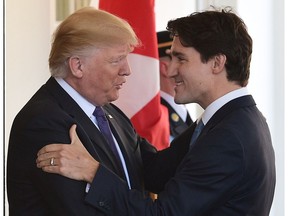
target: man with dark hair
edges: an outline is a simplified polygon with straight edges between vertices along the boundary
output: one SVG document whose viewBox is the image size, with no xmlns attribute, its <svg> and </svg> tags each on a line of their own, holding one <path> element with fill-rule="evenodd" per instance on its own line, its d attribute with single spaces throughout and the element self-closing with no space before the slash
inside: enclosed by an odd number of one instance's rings
<svg viewBox="0 0 288 216">
<path fill-rule="evenodd" d="M 170 138 L 170 142 L 177 136 L 181 134 L 185 130 L 193 123 L 189 113 L 187 109 L 184 104 L 176 104 L 174 100 L 175 92 L 174 88 L 175 86 L 174 80 L 169 77 L 168 71 L 169 65 L 171 62 L 171 50 L 170 50 L 172 43 L 172 39 L 170 36 L 170 32 L 166 31 L 157 32 L 158 47 L 159 59 L 160 93 L 161 99 L 161 104 L 167 107 L 169 116 Z"/>
</svg>

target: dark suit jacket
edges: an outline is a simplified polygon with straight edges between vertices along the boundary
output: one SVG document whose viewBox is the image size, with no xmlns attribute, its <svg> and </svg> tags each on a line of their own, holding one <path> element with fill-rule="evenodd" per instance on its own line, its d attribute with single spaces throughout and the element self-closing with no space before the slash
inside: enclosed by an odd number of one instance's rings
<svg viewBox="0 0 288 216">
<path fill-rule="evenodd" d="M 93 206 L 95 200 L 101 200 L 109 206 L 110 210 L 106 215 L 127 215 L 148 216 L 152 215 L 181 216 L 268 216 L 274 195 L 275 181 L 275 159 L 269 130 L 265 119 L 257 108 L 252 96 L 243 96 L 229 102 L 216 112 L 205 126 L 195 143 L 183 159 L 174 176 L 167 183 L 164 190 L 159 194 L 156 202 L 146 199 L 142 199 L 136 191 L 129 191 L 124 189 L 120 181 L 112 177 L 106 169 L 100 169 L 93 180 L 99 183 L 92 186 L 94 198 L 89 201 Z M 190 128 L 172 142 L 171 146 L 189 142 L 196 124 L 193 124 Z M 157 178 L 157 173 L 152 173 L 150 178 Z M 114 187 L 106 187 L 107 183 Z"/>
<path fill-rule="evenodd" d="M 70 143 L 69 130 L 72 124 L 77 124 L 77 132 L 80 138 L 91 155 L 101 163 L 101 166 L 113 173 L 123 182 L 127 190 L 127 184 L 122 170 L 117 163 L 104 138 L 92 122 L 73 99 L 64 91 L 54 78 L 50 78 L 46 84 L 41 87 L 38 91 L 16 116 L 11 130 L 9 144 L 7 164 L 7 187 L 10 215 L 38 215 L 57 215 L 62 216 L 83 215 L 87 216 L 94 215 L 104 215 L 105 206 L 104 211 L 89 204 L 86 199 L 87 195 L 85 192 L 86 182 L 72 180 L 59 175 L 46 173 L 36 167 L 36 162 L 37 152 L 45 145 L 51 143 Z M 144 183 L 143 182 L 143 170 L 148 170 L 153 165 L 156 149 L 137 135 L 128 118 L 114 105 L 111 104 L 104 107 L 106 113 L 109 113 L 113 118 L 109 118 L 111 128 L 119 144 L 125 159 L 131 183 L 131 187 L 139 191 L 143 194 Z M 184 150 L 179 150 L 183 153 L 178 152 L 175 154 L 170 150 L 171 159 L 176 155 L 174 163 L 178 164 L 180 160 L 176 154 L 184 154 Z M 145 160 L 146 167 L 142 166 L 141 149 L 143 149 Z M 170 171 L 164 178 L 168 179 L 173 173 Z M 164 185 L 165 179 L 158 182 L 158 185 Z M 152 185 L 147 178 L 147 186 Z"/>
<path fill-rule="evenodd" d="M 171 135 L 174 139 L 176 137 L 186 130 L 193 122 L 188 112 L 187 111 L 187 116 L 186 121 L 183 121 L 182 119 L 169 103 L 163 98 L 161 98 L 161 104 L 167 107 L 169 116 L 169 121 L 170 133 L 170 137 Z"/>
</svg>

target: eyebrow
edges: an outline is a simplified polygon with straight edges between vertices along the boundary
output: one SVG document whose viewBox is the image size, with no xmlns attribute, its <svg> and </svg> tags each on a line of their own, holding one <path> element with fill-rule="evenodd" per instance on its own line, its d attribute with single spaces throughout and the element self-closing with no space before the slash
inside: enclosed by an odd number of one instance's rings
<svg viewBox="0 0 288 216">
<path fill-rule="evenodd" d="M 171 56 L 179 57 L 180 56 L 185 56 L 183 53 L 175 51 L 172 51 L 171 54 Z"/>
<path fill-rule="evenodd" d="M 125 58 L 126 57 L 128 56 L 126 55 L 121 54 L 121 55 L 110 57 L 109 60 L 113 61 L 117 60 L 121 60 Z"/>
</svg>

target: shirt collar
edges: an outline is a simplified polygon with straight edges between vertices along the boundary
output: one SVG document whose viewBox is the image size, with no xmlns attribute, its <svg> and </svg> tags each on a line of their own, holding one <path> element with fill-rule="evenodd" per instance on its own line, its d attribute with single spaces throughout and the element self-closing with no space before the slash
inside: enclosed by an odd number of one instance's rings
<svg viewBox="0 0 288 216">
<path fill-rule="evenodd" d="M 95 108 L 95 106 L 88 101 L 81 95 L 71 86 L 63 79 L 61 78 L 55 78 L 55 79 L 58 83 L 73 99 L 81 108 L 90 119 L 93 113 Z"/>
<path fill-rule="evenodd" d="M 242 87 L 242 88 L 232 91 L 219 98 L 213 102 L 206 108 L 201 117 L 204 124 L 205 125 L 216 112 L 223 106 L 227 103 L 234 99 L 247 95 L 248 95 L 248 91 L 247 87 Z"/>
</svg>

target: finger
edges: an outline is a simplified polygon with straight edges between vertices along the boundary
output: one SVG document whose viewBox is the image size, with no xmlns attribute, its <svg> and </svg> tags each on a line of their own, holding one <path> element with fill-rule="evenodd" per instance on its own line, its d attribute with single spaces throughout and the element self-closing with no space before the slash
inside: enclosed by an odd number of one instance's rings
<svg viewBox="0 0 288 216">
<path fill-rule="evenodd" d="M 55 158 L 55 153 L 53 152 L 49 152 L 47 153 L 39 154 L 37 157 L 36 162 L 39 162 L 48 160 L 53 157 Z"/>
<path fill-rule="evenodd" d="M 77 127 L 76 124 L 73 124 L 70 129 L 69 132 L 71 143 L 72 145 L 74 143 L 77 138 L 76 127 Z"/>
<path fill-rule="evenodd" d="M 59 166 L 53 166 L 49 165 L 51 166 L 46 166 L 40 167 L 38 168 L 42 168 L 43 171 L 50 173 L 59 173 L 59 168 L 60 170 Z"/>
<path fill-rule="evenodd" d="M 71 144 L 75 144 L 80 143 L 80 140 L 77 134 L 76 129 L 77 125 L 75 124 L 73 124 L 70 129 L 69 131 L 71 142 Z"/>
<path fill-rule="evenodd" d="M 45 160 L 36 160 L 36 164 L 38 168 L 41 168 L 49 166 L 58 166 L 59 164 L 59 160 L 57 158 L 53 157 L 52 157 L 50 158 L 49 158 Z"/>
<path fill-rule="evenodd" d="M 63 147 L 61 144 L 51 144 L 47 145 L 42 148 L 38 151 L 37 156 L 42 155 L 40 154 L 45 154 L 47 153 L 61 150 Z"/>
</svg>

